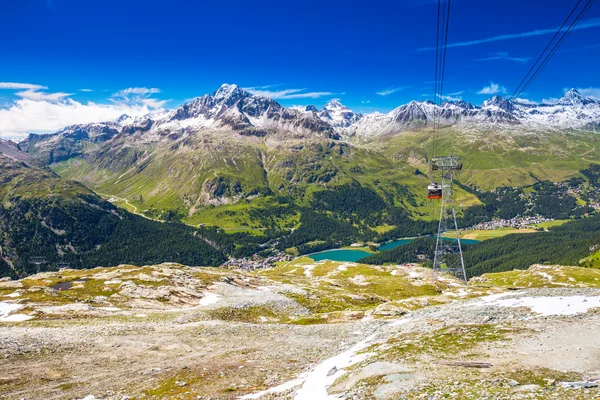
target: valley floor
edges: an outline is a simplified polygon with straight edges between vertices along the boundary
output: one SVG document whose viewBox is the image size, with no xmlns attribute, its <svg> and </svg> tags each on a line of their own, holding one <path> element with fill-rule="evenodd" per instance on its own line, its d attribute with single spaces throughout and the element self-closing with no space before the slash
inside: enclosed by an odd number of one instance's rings
<svg viewBox="0 0 600 400">
<path fill-rule="evenodd" d="M 0 398 L 13 399 L 328 399 L 439 399 L 443 398 L 536 399 L 587 399 L 600 397 L 600 341 L 596 338 L 600 327 L 600 271 L 573 267 L 533 267 L 528 271 L 486 275 L 466 285 L 447 277 L 433 283 L 429 271 L 416 266 L 368 266 L 351 263 L 309 263 L 306 259 L 256 273 L 203 268 L 189 268 L 171 264 L 141 268 L 123 267 L 41 274 L 21 281 L 0 281 L 0 356 L 3 366 L 0 375 Z M 380 278 L 397 285 L 384 292 L 373 284 Z"/>
</svg>

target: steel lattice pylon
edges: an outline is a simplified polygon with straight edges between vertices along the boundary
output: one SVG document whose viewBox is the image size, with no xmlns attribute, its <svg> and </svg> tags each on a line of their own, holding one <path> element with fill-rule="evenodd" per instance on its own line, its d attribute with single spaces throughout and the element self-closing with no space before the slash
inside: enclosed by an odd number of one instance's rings
<svg viewBox="0 0 600 400">
<path fill-rule="evenodd" d="M 433 170 L 442 170 L 442 199 L 434 259 L 433 270 L 435 274 L 442 272 L 450 273 L 460 279 L 467 281 L 465 266 L 457 225 L 453 197 L 453 177 L 454 171 L 462 169 L 462 165 L 458 161 L 458 157 L 449 156 L 433 159 Z M 448 232 L 452 232 L 452 235 L 444 235 Z"/>
</svg>

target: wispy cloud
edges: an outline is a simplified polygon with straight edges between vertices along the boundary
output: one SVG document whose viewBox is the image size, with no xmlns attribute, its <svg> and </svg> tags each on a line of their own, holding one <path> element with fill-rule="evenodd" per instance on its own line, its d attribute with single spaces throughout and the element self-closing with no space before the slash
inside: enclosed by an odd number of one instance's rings
<svg viewBox="0 0 600 400">
<path fill-rule="evenodd" d="M 390 88 L 380 91 L 376 92 L 377 95 L 384 96 L 388 96 L 396 92 L 410 88 L 410 86 L 400 86 L 402 87 Z"/>
<path fill-rule="evenodd" d="M 542 103 L 547 104 L 555 104 L 561 99 L 557 98 L 544 98 L 543 100 L 542 98 Z"/>
<path fill-rule="evenodd" d="M 437 96 L 443 100 L 450 101 L 460 101 L 463 99 L 459 95 L 463 93 L 462 90 L 461 92 L 457 92 L 453 94 L 443 95 L 437 94 Z M 459 97 L 454 97 L 457 96 Z"/>
<path fill-rule="evenodd" d="M 600 87 L 589 87 L 587 88 L 577 88 L 577 89 L 581 94 L 582 95 L 586 97 L 591 97 L 600 100 Z"/>
<path fill-rule="evenodd" d="M 84 92 L 93 92 L 93 90 L 88 88 L 81 88 L 83 89 L 79 89 L 79 91 Z"/>
<path fill-rule="evenodd" d="M 275 91 L 264 89 L 270 87 L 268 86 L 256 87 L 242 88 L 245 90 L 254 95 L 262 96 L 277 100 L 284 99 L 289 99 L 316 98 L 340 94 L 346 94 L 344 93 L 337 93 L 325 91 L 319 92 L 305 92 L 306 88 L 300 89 L 293 89 L 277 90 Z"/>
<path fill-rule="evenodd" d="M 526 62 L 531 59 L 528 57 L 510 57 L 508 53 L 506 52 L 495 52 L 497 53 L 493 53 L 490 57 L 482 58 L 473 60 L 477 62 L 487 61 L 498 60 L 513 61 L 522 63 Z"/>
<path fill-rule="evenodd" d="M 127 97 L 131 95 L 148 95 L 162 92 L 157 88 L 135 87 L 131 87 L 133 88 L 129 88 L 123 89 L 113 94 L 113 97 Z"/>
<path fill-rule="evenodd" d="M 15 95 L 25 99 L 40 101 L 58 102 L 74 94 L 72 93 L 66 93 L 62 92 L 50 93 L 42 92 L 34 90 L 26 90 L 24 91 L 15 93 Z"/>
<path fill-rule="evenodd" d="M 110 100 L 115 103 L 120 103 L 130 105 L 137 105 L 141 104 L 153 108 L 161 108 L 171 100 L 161 100 L 150 97 L 154 94 L 161 93 L 161 90 L 157 88 L 137 87 L 132 87 L 130 88 L 123 89 L 111 95 Z"/>
<path fill-rule="evenodd" d="M 548 29 L 543 29 L 526 32 L 500 35 L 481 39 L 452 43 L 448 44 L 447 47 L 462 47 L 475 45 L 492 42 L 508 40 L 531 37 L 553 34 L 558 30 L 558 27 L 554 28 Z M 598 27 L 600 27 L 600 18 L 593 18 L 580 23 L 572 30 L 580 30 Z M 423 48 L 419 48 L 418 51 L 432 51 L 437 49 L 434 47 L 427 47 Z"/>
<path fill-rule="evenodd" d="M 532 105 L 534 105 L 539 104 L 536 101 L 525 98 L 518 98 L 516 101 L 520 103 Z"/>
<path fill-rule="evenodd" d="M 490 85 L 483 88 L 479 91 L 476 93 L 481 94 L 485 94 L 489 95 L 498 94 L 500 93 L 505 94 L 507 92 L 505 87 L 490 81 Z"/>
<path fill-rule="evenodd" d="M 5 82 L 0 82 L 0 89 L 26 90 L 36 90 L 49 89 L 45 86 L 34 84 L 27 83 Z"/>
<path fill-rule="evenodd" d="M 57 92 L 53 93 L 43 92 L 49 87 L 41 85 L 28 83 L 8 82 L 0 82 L 0 89 L 9 90 L 21 90 L 13 94 L 24 99 L 39 101 L 45 101 L 56 102 L 64 99 L 72 95 L 72 93 Z"/>
<path fill-rule="evenodd" d="M 364 100 L 360 102 L 362 103 L 360 104 L 370 104 L 371 100 Z"/>
</svg>

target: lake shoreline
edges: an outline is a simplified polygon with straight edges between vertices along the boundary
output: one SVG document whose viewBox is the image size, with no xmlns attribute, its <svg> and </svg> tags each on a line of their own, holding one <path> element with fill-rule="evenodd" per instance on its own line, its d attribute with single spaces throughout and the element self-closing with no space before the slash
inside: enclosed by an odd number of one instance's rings
<svg viewBox="0 0 600 400">
<path fill-rule="evenodd" d="M 307 257 L 312 259 L 316 262 L 328 260 L 342 262 L 356 262 L 363 258 L 378 253 L 372 253 L 361 249 L 368 246 L 364 246 L 361 248 L 352 248 L 346 247 L 324 250 L 303 255 L 300 257 Z M 419 238 L 435 238 L 435 235 L 424 235 L 426 236 L 409 237 L 401 238 L 383 243 L 378 246 L 380 252 L 390 250 L 402 245 L 407 244 Z M 460 239 L 461 243 L 470 244 L 478 244 L 480 241 L 472 239 Z M 337 256 L 334 258 L 328 258 L 332 254 Z"/>
</svg>

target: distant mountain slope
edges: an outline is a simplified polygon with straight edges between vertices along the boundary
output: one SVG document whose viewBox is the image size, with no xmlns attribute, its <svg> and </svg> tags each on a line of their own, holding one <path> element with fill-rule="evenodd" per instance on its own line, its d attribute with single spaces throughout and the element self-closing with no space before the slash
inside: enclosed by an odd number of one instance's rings
<svg viewBox="0 0 600 400">
<path fill-rule="evenodd" d="M 44 257 L 46 262 L 41 268 L 55 268 L 57 262 L 66 262 L 76 268 L 117 265 L 121 263 L 144 264 L 163 261 L 187 262 L 193 265 L 219 265 L 225 258 L 221 252 L 194 235 L 194 230 L 187 226 L 154 222 L 128 213 L 103 200 L 81 184 L 65 180 L 51 172 L 36 168 L 0 155 L 0 276 L 21 276 L 34 272 L 35 268 L 30 262 L 30 257 Z"/>
<path fill-rule="evenodd" d="M 18 144 L 12 141 L 8 140 L 4 140 L 0 138 L 0 154 L 13 159 L 17 160 L 26 161 L 30 159 L 29 155 L 21 150 Z"/>
<path fill-rule="evenodd" d="M 424 218 L 434 215 L 423 195 L 426 178 L 419 173 L 425 171 L 432 138 L 432 121 L 438 114 L 443 122 L 437 151 L 467 156 L 461 181 L 488 189 L 500 186 L 519 186 L 546 179 L 561 180 L 577 175 L 579 170 L 600 159 L 598 138 L 591 132 L 600 122 L 600 103 L 571 90 L 555 105 L 537 105 L 495 97 L 478 106 L 463 101 L 443 103 L 440 108 L 432 102 L 411 102 L 387 113 L 365 115 L 353 112 L 336 100 L 328 102 L 321 111 L 312 106 L 285 108 L 272 99 L 252 95 L 236 86 L 225 84 L 212 94 L 203 96 L 170 111 L 162 111 L 139 118 L 123 116 L 114 122 L 74 125 L 50 135 L 31 135 L 19 145 L 36 162 L 50 166 L 62 176 L 81 182 L 104 195 L 125 199 L 146 215 L 163 218 L 166 210 L 173 211 L 190 223 L 216 223 L 210 207 L 220 206 L 224 213 L 217 222 L 232 227 L 266 227 L 262 222 L 255 226 L 246 210 L 253 205 L 269 208 L 268 202 L 260 200 L 275 194 L 291 196 L 296 203 L 306 205 L 315 191 L 355 183 L 371 188 L 390 201 Z M 297 219 L 287 219 L 286 227 L 293 227 Z"/>
</svg>

